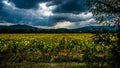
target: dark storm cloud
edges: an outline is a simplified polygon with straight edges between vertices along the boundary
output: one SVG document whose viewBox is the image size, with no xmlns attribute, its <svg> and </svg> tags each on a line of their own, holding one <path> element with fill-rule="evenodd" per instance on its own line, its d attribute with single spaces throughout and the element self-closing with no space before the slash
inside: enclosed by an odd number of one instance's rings
<svg viewBox="0 0 120 68">
<path fill-rule="evenodd" d="M 23 17 L 22 16 L 15 14 L 11 14 L 5 11 L 1 11 L 0 16 L 1 16 L 0 23 L 4 22 L 2 21 L 13 23 L 20 23 L 18 22 L 24 19 L 22 19 Z"/>
<path fill-rule="evenodd" d="M 2 9 L 3 5 L 2 0 L 0 0 L 0 11 Z"/>
<path fill-rule="evenodd" d="M 79 24 L 78 22 L 83 21 L 85 21 L 91 18 L 91 16 L 92 15 L 87 15 L 90 16 L 90 18 L 88 18 L 85 16 L 84 15 L 86 14 L 78 15 L 82 13 L 83 13 L 88 10 L 87 9 L 85 5 L 86 1 L 87 0 L 0 0 L 0 23 L 4 22 L 4 21 L 9 23 L 20 24 L 24 24 L 36 26 L 53 26 L 58 23 L 60 22 L 64 22 L 67 21 L 76 23 L 77 22 Z M 50 10 L 51 6 L 55 6 L 56 7 L 52 7 L 52 11 L 51 8 Z M 84 17 L 85 17 L 86 18 L 81 18 Z M 40 5 L 41 3 L 41 7 Z M 48 4 L 45 4 L 46 3 Z"/>
<path fill-rule="evenodd" d="M 48 22 L 53 22 L 50 24 L 54 25 L 52 24 L 56 24 L 56 22 L 61 22 L 65 21 L 76 22 L 83 21 L 87 20 L 91 18 L 91 15 L 90 18 L 85 18 L 85 19 L 79 16 L 76 15 L 78 14 L 70 14 L 72 13 L 67 14 L 63 13 L 64 14 L 60 14 L 52 16 L 48 19 L 52 20 Z"/>
<path fill-rule="evenodd" d="M 4 22 L 2 23 L 7 22 L 17 24 L 21 24 L 34 25 L 40 25 L 44 26 L 47 24 L 43 23 L 46 21 L 42 20 L 41 20 L 31 15 L 28 15 L 22 14 L 18 12 L 19 13 L 15 12 L 13 14 L 11 10 L 11 13 L 9 13 L 5 11 L 4 11 L 0 13 L 1 18 L 0 19 L 0 23 Z M 24 13 L 26 13 L 25 11 Z"/>
<path fill-rule="evenodd" d="M 53 11 L 56 13 L 72 13 L 70 12 L 75 13 L 77 13 L 82 12 L 86 10 L 85 4 L 86 0 L 10 0 L 8 1 L 14 3 L 16 7 L 20 8 L 29 9 L 34 8 L 38 8 L 38 3 L 43 2 L 50 2 L 52 3 L 48 4 L 48 6 L 51 5 L 57 5 L 57 8 Z"/>
<path fill-rule="evenodd" d="M 9 0 L 9 2 L 11 2 L 15 4 L 17 6 L 15 7 L 27 9 L 33 8 L 37 8 L 38 7 L 38 3 L 43 2 L 52 2 L 48 5 L 56 5 L 64 2 L 66 0 Z"/>
<path fill-rule="evenodd" d="M 86 9 L 86 5 L 85 7 L 86 0 L 63 0 L 65 1 L 58 5 L 58 6 L 54 11 L 54 12 L 59 13 L 75 13 L 84 12 Z"/>
<path fill-rule="evenodd" d="M 28 9 L 32 8 L 36 8 L 38 3 L 43 1 L 41 0 L 10 0 L 8 1 L 14 3 L 16 7 L 21 8 Z"/>
</svg>

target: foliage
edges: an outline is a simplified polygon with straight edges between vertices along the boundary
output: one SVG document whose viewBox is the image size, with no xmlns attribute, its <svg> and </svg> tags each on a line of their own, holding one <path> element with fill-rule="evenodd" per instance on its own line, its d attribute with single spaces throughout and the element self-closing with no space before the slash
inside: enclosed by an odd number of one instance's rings
<svg viewBox="0 0 120 68">
<path fill-rule="evenodd" d="M 1 35 L 0 40 L 0 55 L 1 63 L 12 62 L 79 62 L 84 63 L 89 66 L 87 67 L 92 67 L 96 65 L 100 67 L 104 67 L 104 65 L 109 65 L 105 62 L 109 62 L 107 61 L 110 60 L 110 55 L 111 57 L 110 53 L 109 55 L 110 47 L 105 45 L 95 45 L 92 39 L 90 38 L 94 35 L 92 34 L 0 34 Z"/>
<path fill-rule="evenodd" d="M 88 0 L 87 4 L 91 10 L 95 17 L 98 22 L 99 23 L 100 23 L 106 26 L 107 24 L 107 26 L 116 25 L 118 26 L 118 30 L 116 34 L 114 34 L 111 36 L 109 35 L 112 35 L 108 32 L 107 32 L 104 34 L 96 34 L 94 40 L 95 38 L 95 43 L 97 44 L 101 44 L 101 45 L 103 44 L 108 46 L 111 47 L 109 53 L 113 56 L 111 57 L 115 60 L 112 62 L 111 62 L 114 68 L 115 66 L 117 67 L 115 68 L 120 67 L 120 59 L 117 57 L 120 57 L 120 42 L 119 44 L 120 40 L 120 0 Z M 111 37 L 117 37 L 116 40 L 116 42 L 110 41 L 112 40 Z"/>
</svg>

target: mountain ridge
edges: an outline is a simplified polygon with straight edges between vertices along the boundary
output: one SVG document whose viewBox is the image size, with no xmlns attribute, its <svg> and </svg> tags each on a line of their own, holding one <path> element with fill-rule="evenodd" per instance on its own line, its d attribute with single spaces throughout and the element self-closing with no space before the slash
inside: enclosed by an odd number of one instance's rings
<svg viewBox="0 0 120 68">
<path fill-rule="evenodd" d="M 45 33 L 43 32 L 47 33 L 51 33 L 49 32 L 54 33 L 66 33 L 64 32 L 68 33 L 72 33 L 73 31 L 73 33 L 86 32 L 100 32 L 105 31 L 103 32 L 108 31 L 113 31 L 113 32 L 117 30 L 118 29 L 117 26 L 88 26 L 74 29 L 58 28 L 59 29 L 44 29 L 31 26 L 27 25 L 9 25 L 11 26 L 0 25 L 0 33 L 4 32 L 2 33 L 6 32 L 4 33 L 9 32 L 7 33 L 11 32 L 14 33 L 15 31 L 15 34 L 17 30 L 18 34 L 20 32 L 24 33 L 25 31 L 25 33 L 28 32 L 34 32 L 43 33 L 41 32 Z"/>
</svg>

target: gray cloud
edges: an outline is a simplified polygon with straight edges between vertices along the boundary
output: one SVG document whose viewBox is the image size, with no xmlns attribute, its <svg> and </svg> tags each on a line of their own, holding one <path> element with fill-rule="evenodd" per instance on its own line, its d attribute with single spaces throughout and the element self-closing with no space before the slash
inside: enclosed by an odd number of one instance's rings
<svg viewBox="0 0 120 68">
<path fill-rule="evenodd" d="M 83 24 L 84 23 L 90 23 L 94 21 L 87 21 L 93 18 L 92 13 L 88 12 L 87 11 L 86 13 L 87 9 L 85 5 L 86 0 L 35 0 L 37 1 L 33 0 L 0 0 L 0 8 L 2 8 L 2 10 L 0 10 L 0 21 L 1 23 L 4 22 L 15 24 L 25 24 L 34 26 L 38 26 L 53 27 L 57 28 L 57 26 L 60 27 L 57 25 L 63 25 L 61 24 L 65 25 L 65 23 L 69 25 L 63 26 L 65 27 L 69 27 L 73 28 L 74 27 L 84 26 L 87 24 Z M 81 22 L 82 24 L 84 25 L 80 25 Z M 71 25 L 72 22 L 72 27 Z"/>
</svg>

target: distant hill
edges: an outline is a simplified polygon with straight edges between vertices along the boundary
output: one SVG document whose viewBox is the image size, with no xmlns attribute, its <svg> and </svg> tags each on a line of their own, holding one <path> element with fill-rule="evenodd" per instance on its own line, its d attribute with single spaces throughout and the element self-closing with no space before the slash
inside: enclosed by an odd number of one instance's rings
<svg viewBox="0 0 120 68">
<path fill-rule="evenodd" d="M 33 26 L 23 25 L 17 25 L 5 26 L 1 25 L 0 28 L 0 33 L 30 33 L 38 30 L 38 28 L 32 27 Z"/>
<path fill-rule="evenodd" d="M 4 26 L 1 25 L 0 28 L 0 33 L 76 33 L 85 32 L 89 33 L 98 32 L 106 32 L 111 31 L 109 32 L 114 32 L 119 28 L 116 26 L 110 26 L 112 27 L 106 26 L 88 26 L 80 28 L 74 29 L 67 29 L 63 28 L 57 29 L 42 29 L 30 26 L 26 25 L 18 25 Z"/>
<path fill-rule="evenodd" d="M 83 32 L 111 32 L 112 31 L 113 32 L 117 30 L 119 28 L 116 26 L 87 26 L 85 27 L 84 27 L 76 29 L 75 30 Z"/>
</svg>

